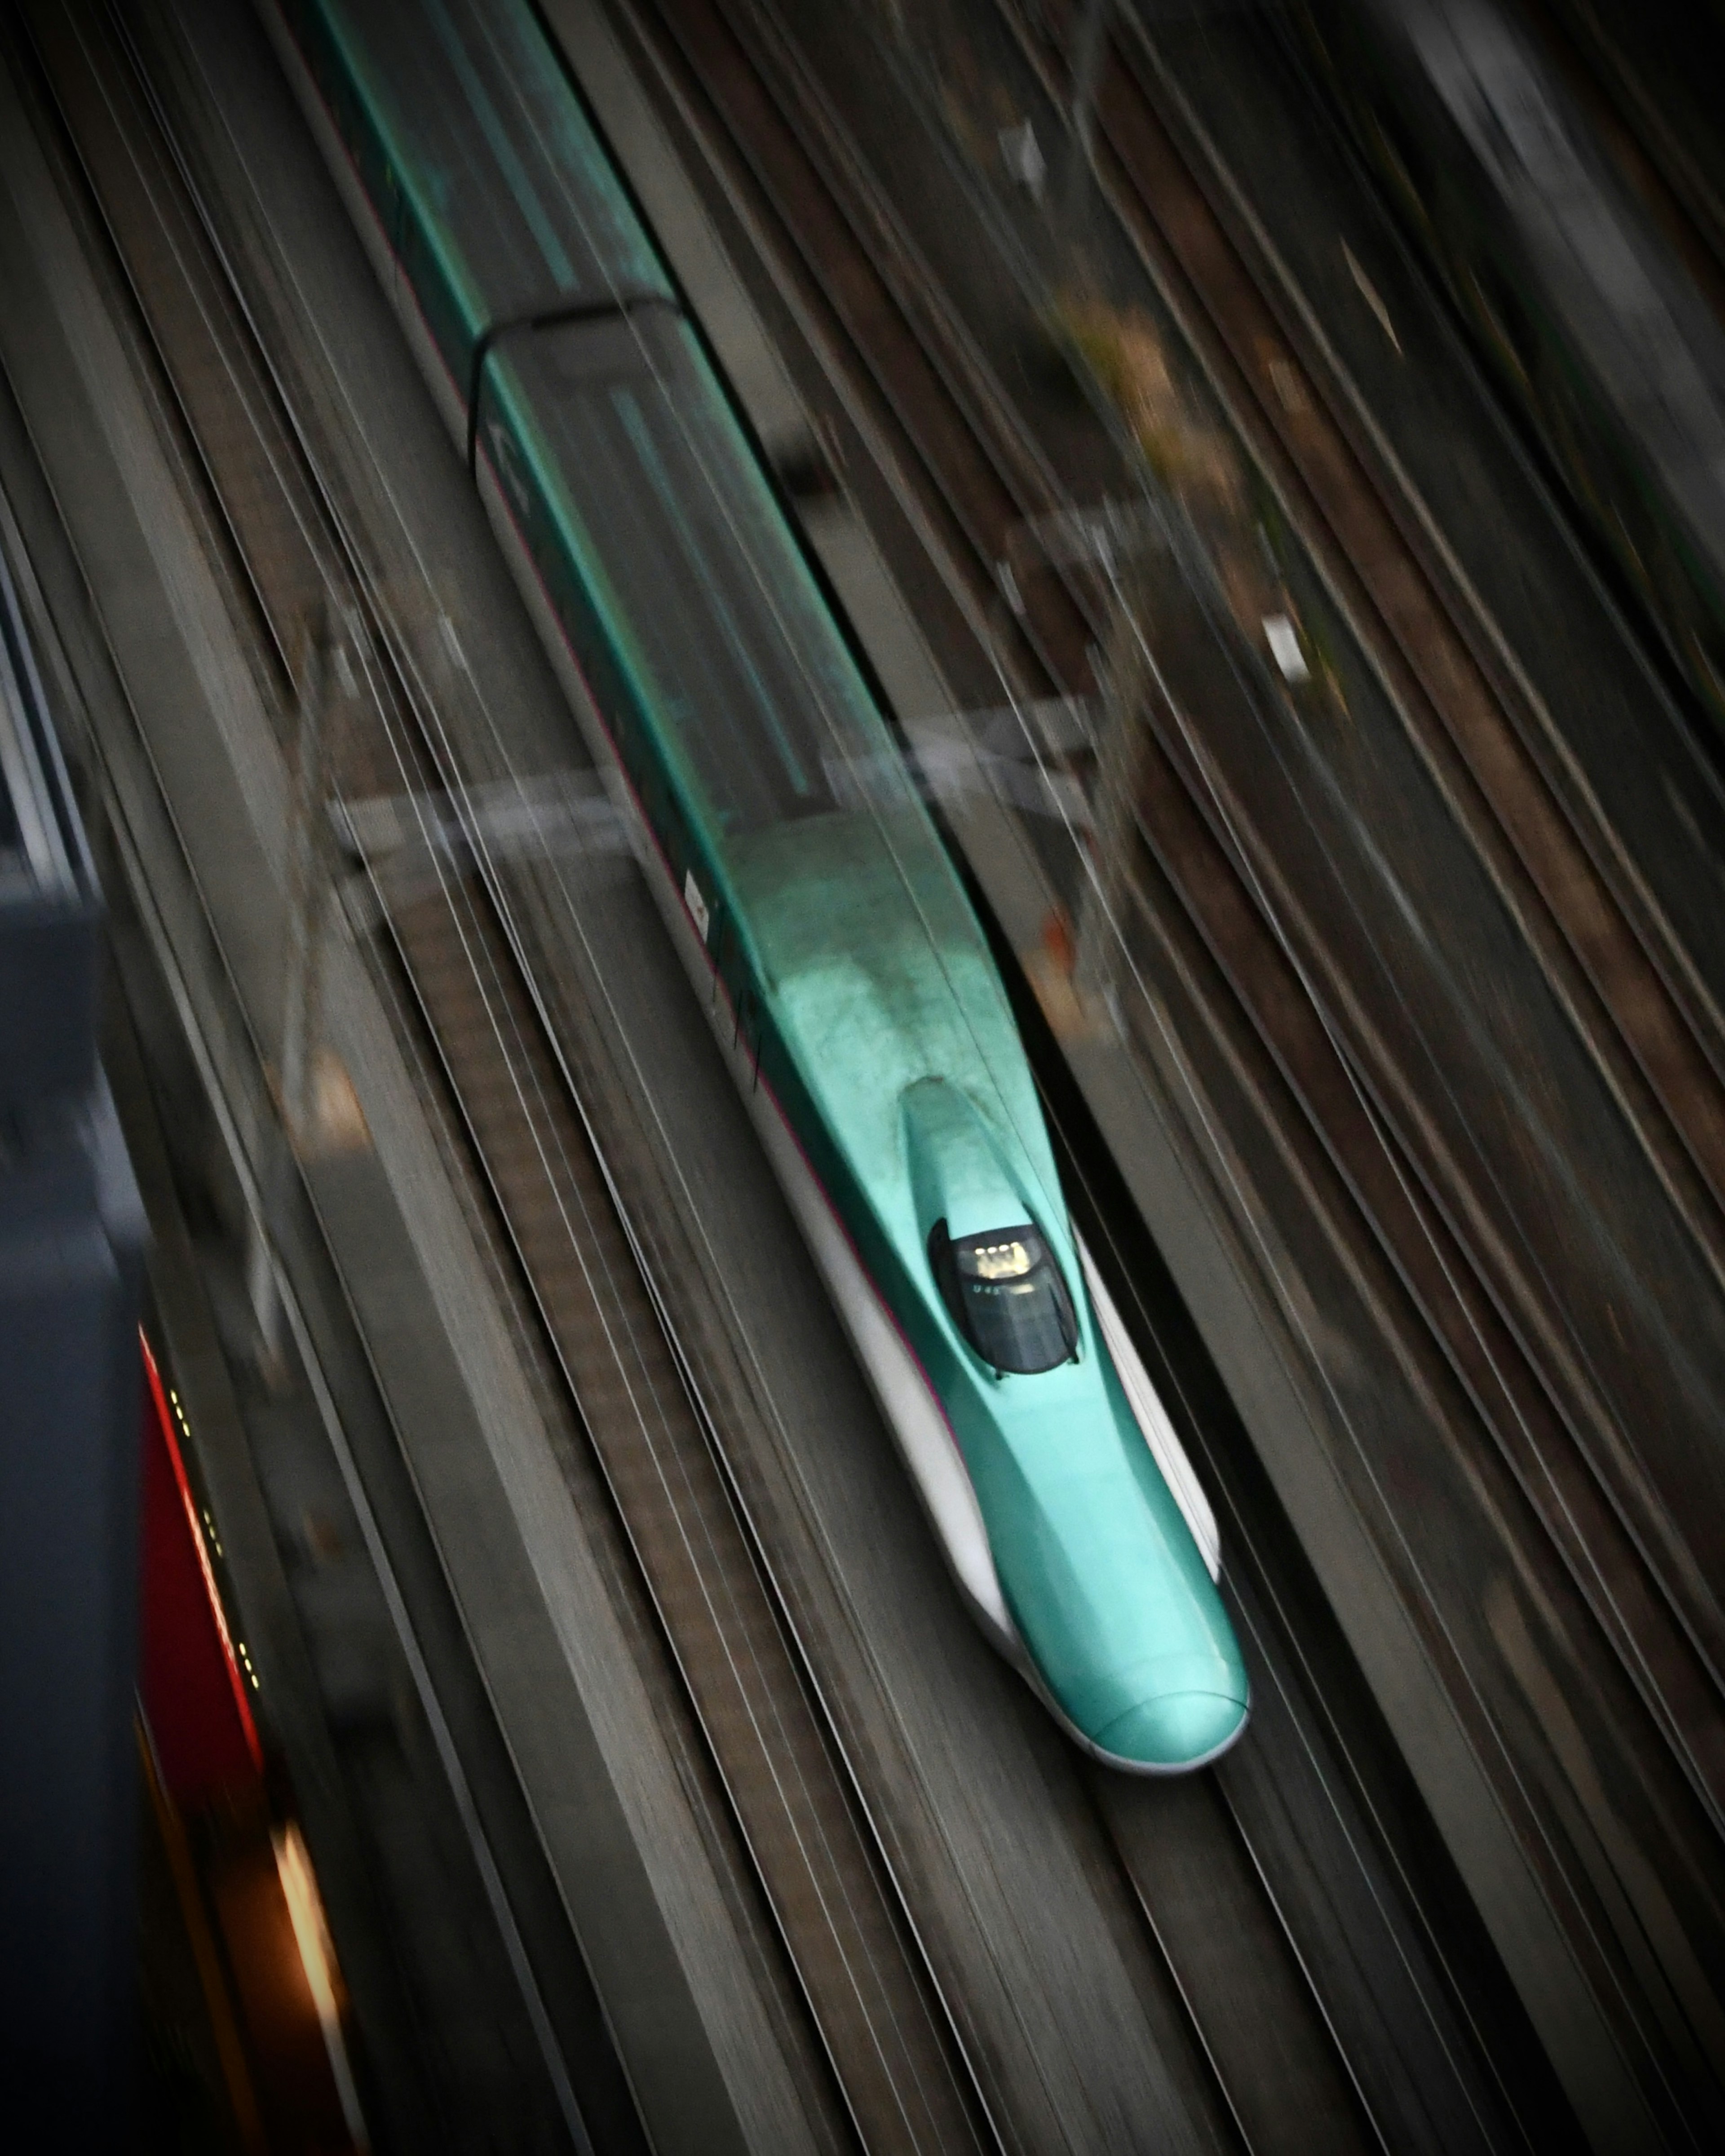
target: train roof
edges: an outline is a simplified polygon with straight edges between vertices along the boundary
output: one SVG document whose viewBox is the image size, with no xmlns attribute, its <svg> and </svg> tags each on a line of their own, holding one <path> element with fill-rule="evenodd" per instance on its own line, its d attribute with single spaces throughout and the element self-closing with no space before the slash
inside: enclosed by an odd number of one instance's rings
<svg viewBox="0 0 1725 2156">
<path fill-rule="evenodd" d="M 1039 1218 L 1064 1245 L 1065 1225 L 1050 1154 L 1013 1018 L 977 920 L 888 729 L 692 333 L 680 319 L 655 311 L 604 326 L 545 331 L 500 349 L 488 371 L 494 393 L 509 401 L 515 438 L 532 445 L 542 488 L 550 484 L 565 543 L 607 613 L 610 633 L 726 876 L 734 911 L 778 1002 L 786 1040 L 824 1052 L 803 1058 L 829 1122 L 860 1163 L 901 1164 L 899 1094 L 932 1071 L 962 1084 L 1027 1165 Z"/>
<path fill-rule="evenodd" d="M 1725 333 L 1525 38 L 1486 0 L 1376 0 L 1376 13 L 1395 23 L 1504 206 L 1548 297 L 1595 377 L 1701 542 L 1717 562 L 1725 563 Z"/>
<path fill-rule="evenodd" d="M 1058 1178 L 1013 1017 L 981 929 L 877 704 L 598 139 L 527 13 L 472 0 L 318 0 L 314 10 L 375 108 L 396 184 L 414 192 L 443 271 L 465 297 L 469 336 L 557 297 L 663 292 L 669 304 L 536 328 L 491 345 L 481 382 L 478 433 L 506 490 L 531 490 L 511 462 L 524 450 L 567 553 L 604 615 L 607 639 L 675 769 L 684 801 L 720 863 L 734 929 L 747 940 L 830 1127 L 870 1182 L 902 1157 L 899 1091 L 934 1070 L 961 1084 L 1021 1166 L 1040 1223 L 1072 1267 Z"/>
<path fill-rule="evenodd" d="M 556 508 L 569 546 L 603 598 L 615 635 L 624 641 L 647 701 L 716 840 L 860 803 L 859 788 L 901 804 L 912 797 L 902 760 L 692 332 L 679 318 L 655 311 L 603 324 L 545 330 L 498 348 L 485 394 L 509 399 L 516 435 L 535 443 L 542 478 L 555 475 Z"/>
<path fill-rule="evenodd" d="M 956 874 L 921 810 L 895 815 L 852 813 L 759 833 L 735 850 L 738 888 L 757 936 L 784 1037 L 799 1050 L 807 1082 L 908 1265 L 921 1260 L 922 1235 L 911 1202 L 906 1112 L 912 1096 L 932 1078 L 960 1091 L 1000 1149 L 998 1180 L 968 1192 L 983 1206 L 1009 1186 L 1018 1197 L 967 1228 L 1003 1228 L 1034 1214 L 1070 1277 L 1076 1260 L 1035 1089 L 999 975 Z"/>
<path fill-rule="evenodd" d="M 716 838 L 866 803 L 896 806 L 911 798 L 901 758 L 854 663 L 629 200 L 537 27 L 526 11 L 468 0 L 320 0 L 314 13 L 336 38 L 384 128 L 394 184 L 415 192 L 444 273 L 465 296 L 470 336 L 563 302 L 661 295 L 667 304 L 532 330 L 492 345 L 483 385 L 480 427 L 495 456 L 507 458 L 509 434 L 535 444 L 542 476 L 557 476 L 555 508 L 572 549 L 609 601 L 610 628 L 626 643 L 654 713 Z M 486 430 L 485 408 L 507 402 L 512 429 Z"/>
<path fill-rule="evenodd" d="M 471 337 L 489 326 L 562 304 L 603 300 L 619 290 L 671 291 L 670 282 L 577 98 L 527 10 L 485 6 L 484 0 L 321 0 L 314 14 L 341 49 L 344 66 L 360 84 L 392 160 L 392 184 L 418 192 L 426 222 L 453 242 L 444 264 L 465 301 Z"/>
</svg>

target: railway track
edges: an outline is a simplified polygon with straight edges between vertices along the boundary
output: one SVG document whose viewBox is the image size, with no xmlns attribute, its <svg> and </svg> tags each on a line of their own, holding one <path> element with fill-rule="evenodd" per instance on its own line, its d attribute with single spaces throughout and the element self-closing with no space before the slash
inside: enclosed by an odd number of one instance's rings
<svg viewBox="0 0 1725 2156">
<path fill-rule="evenodd" d="M 1372 1245 L 1393 1260 L 1375 1297 L 1404 1337 L 1436 1341 L 1464 1387 L 1439 1424 L 1450 1433 L 1483 1428 L 1512 1476 L 1517 1501 L 1505 1512 L 1521 1548 L 1558 1553 L 1617 1662 L 1617 1743 L 1636 1761 L 1652 1736 L 1622 1694 L 1626 1676 L 1658 1727 L 1700 1809 L 1647 1820 L 1648 1845 L 1676 1875 L 1717 1874 L 1720 1753 L 1717 1613 L 1710 1587 L 1714 1522 L 1613 1461 L 1597 1440 L 1609 1422 L 1584 1371 L 1558 1384 L 1530 1308 L 1565 1279 L 1562 1253 L 1550 1250 L 1518 1294 L 1495 1274 L 1480 1209 L 1456 1201 L 1472 1134 L 1494 1111 L 1488 1095 L 1469 1100 L 1433 1055 L 1424 1091 L 1409 1034 L 1396 1072 L 1395 1021 L 1423 1004 L 1422 968 L 1409 949 L 1392 965 L 1330 865 L 1350 843 L 1344 824 L 1302 809 L 1296 781 L 1302 750 L 1274 724 L 1249 732 L 1253 767 L 1296 783 L 1234 790 L 1245 766 L 1219 747 L 1216 714 L 1226 706 L 1190 676 L 1160 712 L 1158 749 L 1139 794 L 1143 830 L 1156 861 L 1134 894 L 1141 948 L 1193 1029 L 1176 1024 L 1184 1048 L 1208 1029 L 1304 1190 L 1344 1248 L 1354 1220 L 1353 1264 L 1369 1272 Z M 1319 547 L 1347 527 L 1332 511 L 1343 455 L 1333 439 L 1312 456 L 1304 438 L 1347 398 L 1297 332 L 1298 315 L 1267 264 L 1250 260 L 1251 223 L 1145 44 L 1104 66 L 1097 95 L 1101 174 L 1213 373 L 1242 401 L 1231 407 L 1266 465 L 1296 452 L 1322 512 L 1301 526 Z M 1397 587 L 1405 626 L 1416 559 L 1407 550 L 1360 565 Z M 1599 980 L 1600 1014 L 1642 993 L 1628 966 Z M 1453 644 L 1425 674 L 1431 690 L 1454 691 L 1459 670 Z M 1692 2054 L 1686 2102 L 1706 2114 L 1712 2077 Z M 1432 1642 L 1462 1697 L 1472 1682 L 1454 1640 Z M 1267 357 L 1294 351 L 1303 394 L 1291 400 Z M 1450 1163 L 1435 1160 L 1434 1129 L 1448 1107 Z M 1717 1887 L 1695 1917 L 1702 1938 L 1717 1923 Z M 1567 1921 L 1584 1952 L 1589 1921 L 1573 1901 Z M 1413 1301 L 1417 1331 L 1393 1317 L 1405 1296 Z M 1250 1022 L 1230 1038 L 1230 1000 Z M 1373 476 L 1358 458 L 1353 485 Z"/>
<path fill-rule="evenodd" d="M 1252 249 L 1250 212 L 1230 195 L 1147 45 L 1129 37 L 1105 65 L 1098 90 L 1099 167 L 1104 184 L 1250 444 L 1373 654 L 1461 827 L 1490 870 L 1681 1217 L 1717 1275 L 1719 1085 L 1711 1013 L 1674 998 L 1632 919 L 1592 867 L 1525 743 L 1518 690 L 1475 656 L 1489 636 L 1427 548 L 1408 535 L 1414 519 L 1373 454 L 1367 420 L 1328 366 L 1322 339 Z M 1656 1710 L 1705 1800 L 1716 1812 L 1722 1787 L 1717 1690 L 1725 1634 L 1709 1578 L 1716 1523 L 1648 1472 L 1555 1310 L 1553 1286 L 1566 1272 L 1560 1254 L 1531 1246 L 1511 1207 L 1485 1182 L 1476 1139 L 1497 1112 L 1489 1092 L 1463 1093 L 1458 1074 L 1384 982 L 1384 940 L 1346 902 L 1327 904 L 1317 822 L 1293 800 L 1230 798 L 1220 766 L 1177 726 L 1168 744 L 1214 838 L 1164 832 L 1165 860 L 1214 842 L 1231 860 L 1245 904 L 1275 924 L 1264 963 L 1288 965 L 1322 1016 L 1327 1055 L 1340 1052 L 1322 1123 L 1353 1120 L 1354 1137 L 1331 1138 L 1350 1176 L 1376 1192 L 1372 1209 L 1404 1270 L 1430 1284 L 1423 1301 L 1492 1415 L 1556 1546 L 1567 1549 L 1626 1666 L 1650 1671 Z M 1249 932 L 1243 912 L 1210 915 L 1206 933 L 1235 975 Z M 1305 1071 L 1310 1102 L 1327 1097 L 1313 1065 L 1287 1043 L 1277 1051 Z M 1207 888 L 1190 852 L 1174 880 L 1189 893 Z M 1047 49 L 1035 48 L 1043 70 L 1063 85 Z M 1703 1175 L 1671 1172 L 1677 1152 Z"/>
<path fill-rule="evenodd" d="M 809 1665 L 600 1137 L 531 973 L 507 886 L 471 825 L 478 873 L 390 911 L 393 984 L 411 1003 L 418 1050 L 434 1055 L 492 1222 L 563 1390 L 565 1413 L 587 1445 L 680 1686 L 690 1737 L 720 1795 L 734 1860 L 782 1952 L 781 1977 L 824 2071 L 824 2132 L 832 2145 L 963 2150 L 1000 2146 L 981 2087 Z M 148 63 L 116 13 L 91 4 L 18 10 L 118 264 L 203 492 L 204 515 L 280 688 L 298 678 L 306 619 L 325 608 L 356 625 L 344 649 L 363 678 L 341 731 L 336 778 L 342 795 L 465 793 L 459 759 L 406 635 L 371 573 L 329 466 L 267 349 Z"/>
<path fill-rule="evenodd" d="M 917 432 L 917 414 L 899 408 L 886 428 L 866 390 L 885 370 L 859 342 L 880 331 L 879 318 L 846 310 L 838 296 L 855 284 L 851 259 L 875 248 L 884 230 L 900 283 L 916 293 L 887 333 L 932 344 L 928 370 L 948 382 L 959 364 L 973 370 L 961 408 L 999 437 L 985 452 L 993 469 L 1021 475 L 1011 511 L 973 552 L 1004 554 L 1014 522 L 1072 505 L 975 345 L 927 303 L 927 273 L 773 11 L 737 0 L 662 0 L 658 8 L 618 12 L 644 70 L 657 69 L 666 108 L 695 137 L 739 221 L 771 252 L 804 326 L 866 387 L 858 419 L 880 453 Z M 1261 1851 L 1247 1802 L 1224 1764 L 1199 1798 L 1147 1797 L 1096 1777 L 1094 1797 L 1235 2128 L 1255 2148 L 1281 2145 L 1290 2115 L 1244 2054 L 1238 2002 L 1253 1998 L 1268 2022 L 1299 2032 L 1281 2056 L 1286 2087 L 1301 2086 L 1339 2145 L 1399 2145 L 1409 2132 L 1407 2087 L 1381 2073 L 1384 2024 L 1373 2027 L 1357 1988 L 1332 2017 L 1334 1961 L 1312 1951 L 1272 1883 L 1278 1856 Z M 1447 2146 L 1514 2144 L 1513 2103 L 1502 2087 L 1485 2092 L 1456 2062 L 1472 2041 L 1450 2025 L 1428 1939 L 1409 1989 L 1396 1994 L 1400 2026 L 1444 2031 L 1456 2051 L 1445 2064 L 1425 2059 L 1426 2101 L 1439 2089 Z M 1202 1897 L 1174 1890 L 1173 1873 L 1210 1877 L 1239 1951 L 1218 1950 L 1190 1921 Z M 1303 1698 L 1276 1741 L 1332 1759 L 1333 1732 L 1315 1736 L 1311 1701 Z M 1021 695 L 1076 688 L 1074 676 L 1018 670 L 1013 679 Z M 1386 1948 L 1394 1923 L 1381 1903 L 1361 1927 Z M 915 471 L 940 475 L 930 429 L 915 448 Z M 1334 1831 L 1345 1810 L 1332 1786 L 1315 1798 Z M 1265 1616 L 1253 1645 L 1266 1662 L 1277 1625 Z M 819 189 L 826 199 L 822 217 L 805 223 L 801 207 Z M 1239 1543 L 1224 1530 L 1230 1553 L 1251 1540 L 1242 1513 Z M 1110 1233 L 1104 1216 L 1089 1229 L 1101 1244 Z M 990 620 L 979 612 L 972 624 L 986 639 Z M 1357 1848 L 1344 1857 L 1363 1877 Z M 1040 1067 L 1058 1056 L 1048 1042 Z"/>
</svg>

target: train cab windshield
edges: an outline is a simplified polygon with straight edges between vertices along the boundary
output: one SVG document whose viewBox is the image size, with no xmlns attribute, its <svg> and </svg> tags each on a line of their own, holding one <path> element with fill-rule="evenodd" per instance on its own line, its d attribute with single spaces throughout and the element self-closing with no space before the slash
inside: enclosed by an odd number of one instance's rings
<svg viewBox="0 0 1725 2156">
<path fill-rule="evenodd" d="M 942 1220 L 930 1236 L 929 1255 L 936 1281 L 952 1320 L 978 1356 L 998 1372 L 1030 1375 L 1046 1371 L 1076 1356 L 1079 1335 L 1072 1305 L 1062 1276 L 1039 1231 L 1029 1223 L 953 1240 Z"/>
</svg>

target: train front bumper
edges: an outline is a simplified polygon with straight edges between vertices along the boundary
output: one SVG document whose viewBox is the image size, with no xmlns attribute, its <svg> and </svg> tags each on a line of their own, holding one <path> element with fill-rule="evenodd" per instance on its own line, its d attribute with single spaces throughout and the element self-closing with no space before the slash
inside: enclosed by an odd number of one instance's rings
<svg viewBox="0 0 1725 2156">
<path fill-rule="evenodd" d="M 1204 1767 L 1226 1752 L 1242 1733 L 1250 1713 L 1246 1701 L 1206 1691 L 1190 1691 L 1164 1696 L 1134 1707 L 1097 1732 L 1087 1742 L 1096 1754 L 1127 1771 L 1150 1774 L 1182 1773 Z"/>
</svg>

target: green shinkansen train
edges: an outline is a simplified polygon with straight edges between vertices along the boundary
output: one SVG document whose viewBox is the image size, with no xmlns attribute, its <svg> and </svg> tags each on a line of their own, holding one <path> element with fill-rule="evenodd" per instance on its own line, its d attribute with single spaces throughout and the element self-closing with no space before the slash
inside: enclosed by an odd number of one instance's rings
<svg viewBox="0 0 1725 2156">
<path fill-rule="evenodd" d="M 1216 1585 L 1214 1525 L 1153 1390 L 1072 1232 L 1032 1081 L 1003 988 L 967 896 L 670 276 L 534 13 L 520 0 L 284 0 L 265 19 L 480 490 L 596 757 L 648 838 L 649 880 L 973 1614 L 1083 1747 L 1121 1768 L 1153 1774 L 1199 1767 L 1235 1742 L 1248 1716 L 1246 1673 Z"/>
</svg>

